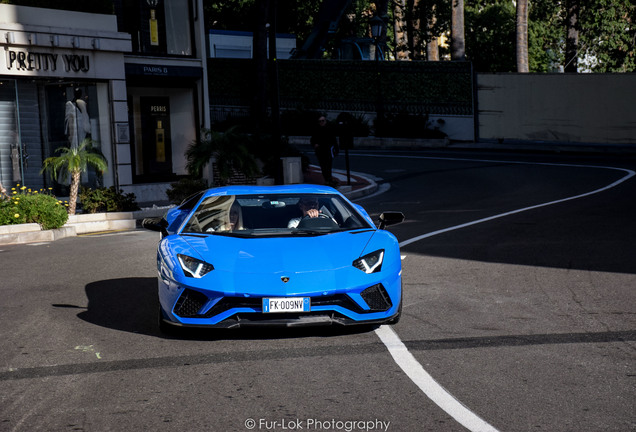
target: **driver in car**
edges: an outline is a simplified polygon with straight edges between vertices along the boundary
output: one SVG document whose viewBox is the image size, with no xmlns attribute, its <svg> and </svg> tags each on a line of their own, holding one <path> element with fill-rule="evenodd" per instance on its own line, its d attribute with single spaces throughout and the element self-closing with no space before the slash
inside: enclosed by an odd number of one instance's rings
<svg viewBox="0 0 636 432">
<path fill-rule="evenodd" d="M 317 198 L 312 198 L 302 197 L 298 203 L 299 207 L 302 212 L 302 217 L 292 218 L 288 223 L 288 228 L 296 228 L 299 224 L 302 219 L 307 218 L 315 218 L 320 216 L 321 214 L 318 209 L 319 205 Z M 330 220 L 332 218 L 323 214 L 323 217 L 329 217 Z"/>
</svg>

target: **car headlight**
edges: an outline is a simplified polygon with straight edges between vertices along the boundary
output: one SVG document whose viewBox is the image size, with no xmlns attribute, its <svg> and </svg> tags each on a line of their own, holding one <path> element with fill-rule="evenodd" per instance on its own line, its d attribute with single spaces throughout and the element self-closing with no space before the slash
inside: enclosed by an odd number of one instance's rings
<svg viewBox="0 0 636 432">
<path fill-rule="evenodd" d="M 185 275 L 188 277 L 200 278 L 214 269 L 213 265 L 210 264 L 198 259 L 185 255 L 177 254 L 178 259 L 181 266 L 183 270 Z"/>
<path fill-rule="evenodd" d="M 381 269 L 382 264 L 384 255 L 384 250 L 379 250 L 364 256 L 353 261 L 353 266 L 363 271 L 368 274 L 379 272 Z"/>
</svg>

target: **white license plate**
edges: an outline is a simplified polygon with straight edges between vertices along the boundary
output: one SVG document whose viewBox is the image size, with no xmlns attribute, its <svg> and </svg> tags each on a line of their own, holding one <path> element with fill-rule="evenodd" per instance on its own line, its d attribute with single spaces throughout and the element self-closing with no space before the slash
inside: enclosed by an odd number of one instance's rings
<svg viewBox="0 0 636 432">
<path fill-rule="evenodd" d="M 285 297 L 283 298 L 263 298 L 262 303 L 263 313 L 299 312 L 310 312 L 311 306 L 310 297 Z"/>
</svg>

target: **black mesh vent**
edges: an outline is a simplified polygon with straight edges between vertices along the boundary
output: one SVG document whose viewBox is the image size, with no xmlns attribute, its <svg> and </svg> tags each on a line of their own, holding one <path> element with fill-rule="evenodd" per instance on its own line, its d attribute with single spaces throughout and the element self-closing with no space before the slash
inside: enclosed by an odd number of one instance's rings
<svg viewBox="0 0 636 432">
<path fill-rule="evenodd" d="M 198 316 L 200 309 L 207 303 L 208 299 L 205 295 L 197 291 L 186 289 L 182 294 L 176 304 L 174 310 L 175 314 L 181 317 L 194 317 Z"/>
<path fill-rule="evenodd" d="M 262 309 L 262 299 L 254 297 L 225 297 L 221 299 L 203 315 L 200 311 L 209 299 L 205 295 L 197 291 L 186 289 L 182 294 L 177 302 L 174 309 L 174 313 L 180 317 L 189 318 L 209 318 L 217 315 L 225 311 L 236 308 L 247 308 L 254 309 L 254 312 L 260 313 Z M 317 306 L 339 306 L 357 313 L 365 313 L 388 310 L 391 306 L 391 302 L 384 288 L 380 285 L 375 285 L 362 292 L 362 298 L 370 305 L 371 311 L 364 310 L 346 294 L 341 294 L 329 296 L 311 297 L 311 303 L 312 309 Z"/>
<path fill-rule="evenodd" d="M 262 298 L 231 297 L 224 297 L 217 302 L 204 316 L 205 318 L 209 318 L 230 309 L 235 308 L 256 308 L 260 310 L 262 303 Z"/>
<path fill-rule="evenodd" d="M 207 318 L 214 316 L 224 311 L 234 308 L 253 308 L 260 312 L 262 308 L 262 298 L 231 297 L 223 297 L 203 316 Z M 339 306 L 348 309 L 357 313 L 361 313 L 365 312 L 347 295 L 341 294 L 340 295 L 313 297 L 311 299 L 311 307 L 320 306 Z"/>
<path fill-rule="evenodd" d="M 364 300 L 369 306 L 372 311 L 385 311 L 389 309 L 392 305 L 390 298 L 384 288 L 381 284 L 377 284 L 370 287 L 361 292 L 361 295 Z"/>
<path fill-rule="evenodd" d="M 356 313 L 364 313 L 365 311 L 347 295 L 343 294 L 338 295 L 316 297 L 312 298 L 312 308 L 315 306 L 339 306 L 352 311 Z"/>
</svg>

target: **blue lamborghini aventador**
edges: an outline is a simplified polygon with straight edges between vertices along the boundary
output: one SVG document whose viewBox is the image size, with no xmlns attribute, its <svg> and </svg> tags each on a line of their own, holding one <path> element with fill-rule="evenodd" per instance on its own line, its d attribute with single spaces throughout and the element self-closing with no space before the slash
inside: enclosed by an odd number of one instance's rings
<svg viewBox="0 0 636 432">
<path fill-rule="evenodd" d="M 165 330 L 178 326 L 233 328 L 256 325 L 293 326 L 310 325 L 396 323 L 400 317 L 402 301 L 401 262 L 398 242 L 394 235 L 384 230 L 385 226 L 404 221 L 403 213 L 387 212 L 380 215 L 377 227 L 364 209 L 353 203 L 333 188 L 310 185 L 287 185 L 283 186 L 233 186 L 216 188 L 198 193 L 171 210 L 162 218 L 144 220 L 143 226 L 163 233 L 157 249 L 159 312 L 160 329 Z"/>
</svg>

